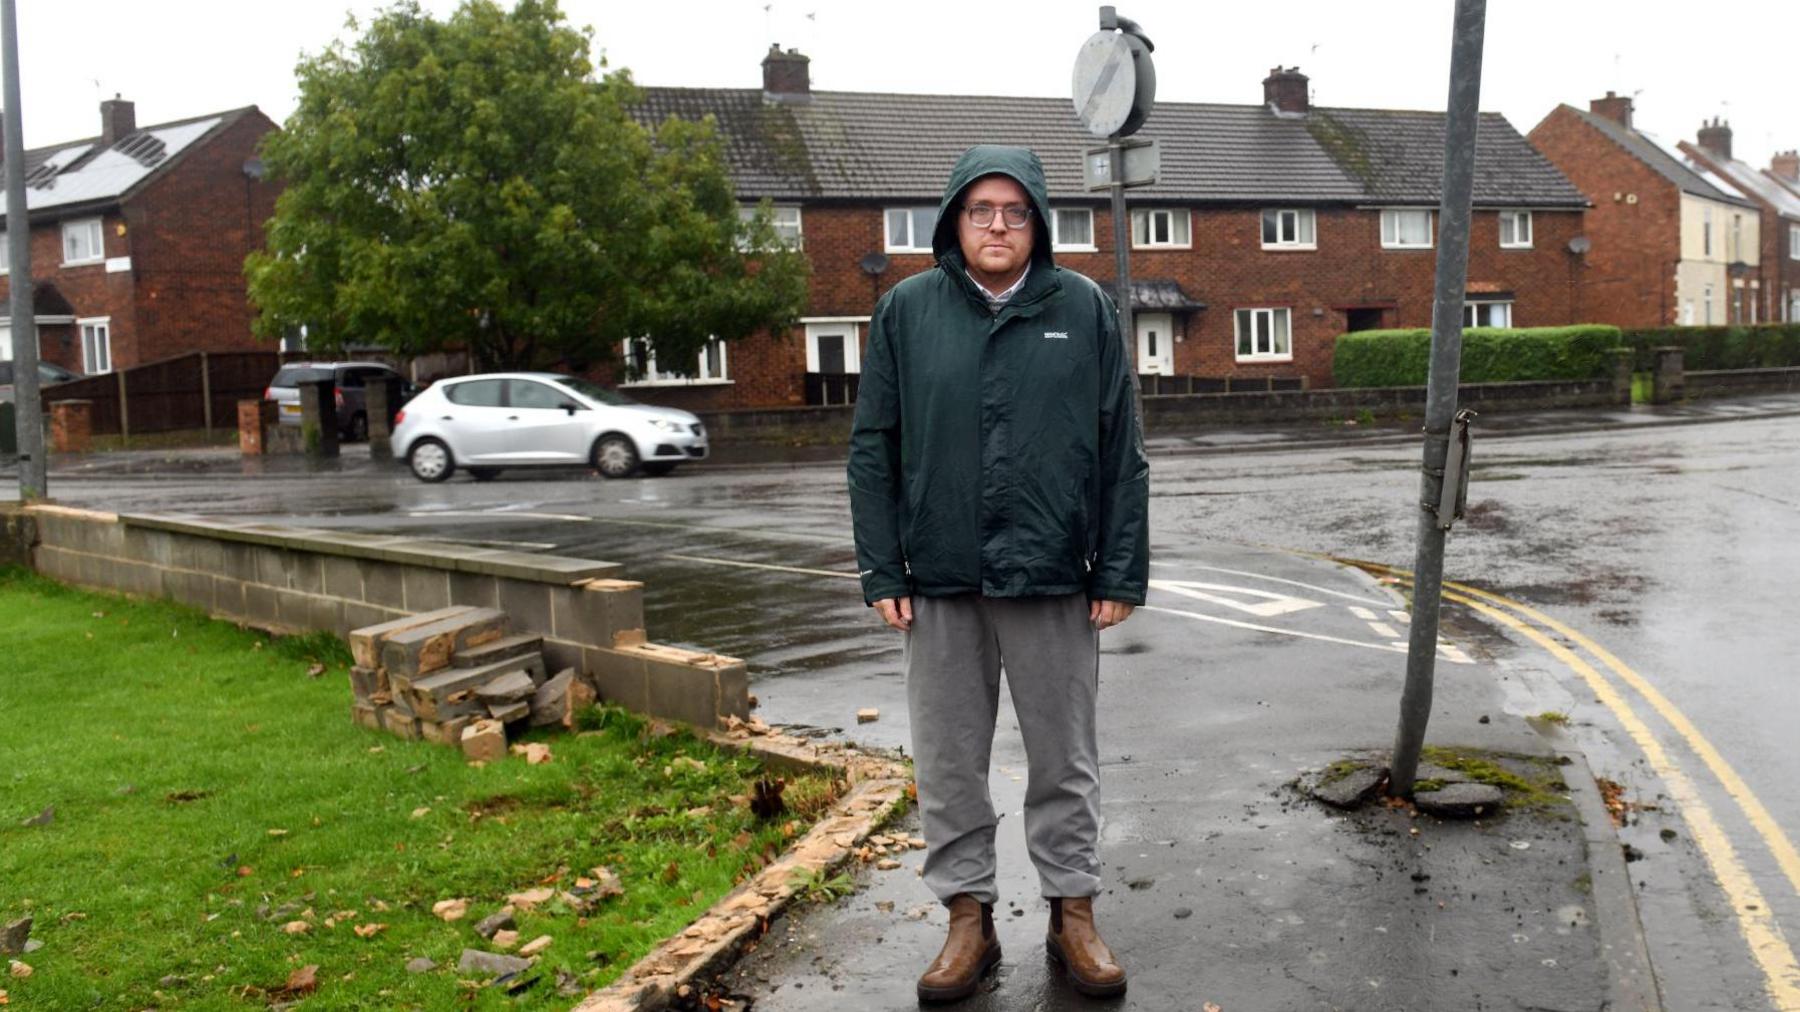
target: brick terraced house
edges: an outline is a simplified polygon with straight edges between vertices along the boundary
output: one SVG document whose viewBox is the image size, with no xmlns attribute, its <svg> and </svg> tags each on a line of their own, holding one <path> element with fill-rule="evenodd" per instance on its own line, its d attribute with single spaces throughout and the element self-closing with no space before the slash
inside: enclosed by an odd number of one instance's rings
<svg viewBox="0 0 1800 1012">
<path fill-rule="evenodd" d="M 1146 376 L 1203 377 L 1198 389 L 1245 381 L 1329 387 L 1334 338 L 1345 331 L 1430 324 L 1444 136 L 1443 113 L 1313 107 L 1303 73 L 1277 67 L 1263 83 L 1263 103 L 1242 105 L 1159 102 L 1140 136 L 1161 142 L 1162 172 L 1158 184 L 1129 191 L 1138 367 Z M 763 335 L 711 350 L 681 376 L 655 366 L 652 336 L 625 349 L 646 371 L 637 396 L 699 410 L 850 401 L 873 304 L 896 281 L 934 266 L 929 246 L 944 179 L 964 148 L 982 141 L 1030 146 L 1044 160 L 1054 209 L 1050 229 L 1057 262 L 1109 284 L 1115 263 L 1108 201 L 1083 189 L 1081 158 L 1097 142 L 1081 129 L 1068 99 L 812 91 L 807 56 L 773 47 L 764 60 L 762 89 L 643 88 L 641 120 L 715 118 L 740 199 L 772 202 L 778 230 L 806 251 L 812 270 L 809 307 L 791 333 Z M 1481 114 L 1466 317 L 1472 325 L 1554 325 L 1577 321 L 1581 236 L 1587 199 L 1499 114 Z"/>
<path fill-rule="evenodd" d="M 1593 202 L 1586 221 L 1592 247 L 1582 287 L 1580 312 L 1583 318 L 1628 327 L 1749 323 L 1762 319 L 1760 209 L 1733 184 L 1671 143 L 1633 127 L 1633 99 L 1609 92 L 1582 111 L 1565 104 L 1550 112 L 1530 133 L 1530 140 Z"/>
<path fill-rule="evenodd" d="M 1761 298 L 1749 306 L 1755 320 L 1789 322 L 1800 321 L 1800 193 L 1784 184 L 1776 169 L 1789 168 L 1792 181 L 1792 170 L 1800 158 L 1791 151 L 1775 156 L 1772 170 L 1757 170 L 1732 156 L 1730 126 L 1720 119 L 1703 125 L 1697 135 L 1698 145 L 1684 141 L 1678 146 L 1685 155 L 1724 178 L 1760 208 L 1760 262 L 1758 276 Z M 1792 185 L 1800 186 L 1800 180 L 1793 180 Z"/>
<path fill-rule="evenodd" d="M 262 224 L 271 216 L 278 187 L 264 183 L 256 152 L 260 139 L 277 126 L 254 106 L 138 128 L 133 103 L 116 98 L 100 103 L 100 136 L 25 151 L 35 313 L 42 359 L 81 373 L 104 373 L 188 352 L 267 347 L 250 336 L 251 316 L 242 269 L 245 256 L 263 242 Z M 11 274 L 4 237 L 0 235 L 0 313 L 4 310 Z M 14 337 L 10 318 L 0 317 L 0 358 L 12 358 Z M 0 215 L 1 228 L 17 227 Z"/>
</svg>

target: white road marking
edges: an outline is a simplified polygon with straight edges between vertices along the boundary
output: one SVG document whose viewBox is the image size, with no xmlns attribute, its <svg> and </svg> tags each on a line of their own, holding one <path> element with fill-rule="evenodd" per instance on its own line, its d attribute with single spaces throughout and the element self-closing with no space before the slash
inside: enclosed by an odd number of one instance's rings
<svg viewBox="0 0 1800 1012">
<path fill-rule="evenodd" d="M 1269 626 L 1183 610 L 1143 604 L 1138 610 L 1167 614 L 1249 630 L 1316 640 L 1388 652 L 1405 653 L 1408 647 L 1404 642 L 1392 645 L 1354 640 L 1330 635 Z M 1451 658 L 1454 663 L 1472 663 L 1465 657 L 1461 659 Z"/>
<path fill-rule="evenodd" d="M 1410 616 L 1407 612 L 1399 610 L 1390 610 L 1386 613 L 1397 622 L 1403 625 L 1410 625 Z"/>
<path fill-rule="evenodd" d="M 1366 621 L 1374 621 L 1377 615 L 1372 611 L 1361 606 L 1352 606 L 1348 606 L 1348 610 L 1355 616 Z"/>
<path fill-rule="evenodd" d="M 1389 639 L 1393 639 L 1398 637 L 1398 632 L 1391 626 L 1385 623 L 1377 621 L 1370 621 L 1370 626 L 1376 635 Z"/>
<path fill-rule="evenodd" d="M 1204 582 L 1163 580 L 1151 579 L 1148 584 L 1151 588 L 1230 607 L 1260 618 L 1269 618 L 1322 606 L 1322 603 L 1267 591 L 1229 585 Z M 1245 595 L 1263 600 L 1250 602 L 1234 598 L 1228 595 Z"/>
<path fill-rule="evenodd" d="M 675 554 L 668 554 L 663 557 L 669 559 L 715 565 L 764 570 L 816 576 L 843 578 L 856 580 L 861 578 L 857 572 L 834 571 L 796 567 Z"/>
<path fill-rule="evenodd" d="M 1389 599 L 1370 598 L 1308 583 L 1256 573 L 1197 563 L 1176 561 L 1161 561 L 1153 559 L 1150 564 L 1156 567 L 1197 569 L 1248 577 L 1269 582 L 1280 583 L 1303 588 L 1325 595 L 1371 604 L 1384 608 L 1390 607 L 1393 602 Z"/>
<path fill-rule="evenodd" d="M 452 517 L 491 519 L 495 518 L 545 520 L 577 522 L 592 522 L 598 518 L 581 515 L 520 511 L 504 509 L 493 510 L 443 510 L 413 511 L 406 514 L 412 518 L 427 518 Z"/>
</svg>

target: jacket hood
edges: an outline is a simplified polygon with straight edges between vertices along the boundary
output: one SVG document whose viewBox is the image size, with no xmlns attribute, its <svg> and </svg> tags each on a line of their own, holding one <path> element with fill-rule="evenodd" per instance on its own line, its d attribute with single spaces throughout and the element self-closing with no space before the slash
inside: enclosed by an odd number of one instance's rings
<svg viewBox="0 0 1800 1012">
<path fill-rule="evenodd" d="M 959 204 L 962 192 L 975 181 L 985 176 L 997 174 L 1009 177 L 1026 190 L 1033 209 L 1034 239 L 1032 261 L 1035 265 L 1052 266 L 1047 184 L 1042 164 L 1037 155 L 1028 148 L 997 145 L 977 145 L 964 152 L 953 169 L 941 200 L 933 240 L 933 253 L 940 260 L 953 253 L 960 264 L 961 250 L 957 234 L 955 210 Z"/>
</svg>

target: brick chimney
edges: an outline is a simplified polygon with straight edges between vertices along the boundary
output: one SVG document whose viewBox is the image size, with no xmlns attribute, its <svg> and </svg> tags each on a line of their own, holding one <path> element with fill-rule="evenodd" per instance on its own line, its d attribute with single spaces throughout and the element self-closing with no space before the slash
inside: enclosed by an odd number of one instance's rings
<svg viewBox="0 0 1800 1012">
<path fill-rule="evenodd" d="M 101 145 L 106 147 L 136 131 L 134 103 L 121 98 L 116 94 L 114 99 L 102 101 L 100 105 L 101 125 Z"/>
<path fill-rule="evenodd" d="M 1800 151 L 1792 149 L 1784 152 L 1778 152 L 1771 158 L 1770 173 L 1790 183 L 1800 183 Z"/>
<path fill-rule="evenodd" d="M 1698 145 L 1712 156 L 1724 161 L 1729 161 L 1732 157 L 1731 150 L 1732 132 L 1727 122 L 1720 118 L 1716 117 L 1709 122 L 1704 121 L 1697 134 Z"/>
<path fill-rule="evenodd" d="M 1629 129 L 1632 125 L 1633 102 L 1629 96 L 1617 96 L 1613 90 L 1608 90 L 1605 97 L 1590 100 L 1590 112 L 1613 121 Z"/>
<path fill-rule="evenodd" d="M 1269 76 L 1263 80 L 1264 96 L 1265 103 L 1279 113 L 1306 114 L 1309 110 L 1308 77 L 1298 71 L 1297 67 L 1285 68 L 1278 66 L 1271 69 Z"/>
<path fill-rule="evenodd" d="M 792 48 L 782 51 L 778 44 L 772 44 L 762 63 L 764 98 L 776 101 L 810 101 L 810 91 L 809 58 Z"/>
</svg>

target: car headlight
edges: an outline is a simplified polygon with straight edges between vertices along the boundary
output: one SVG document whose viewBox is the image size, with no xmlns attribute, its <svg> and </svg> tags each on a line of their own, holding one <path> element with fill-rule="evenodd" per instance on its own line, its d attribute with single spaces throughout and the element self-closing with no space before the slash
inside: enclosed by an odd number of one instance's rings
<svg viewBox="0 0 1800 1012">
<path fill-rule="evenodd" d="M 679 432 L 684 429 L 680 424 L 666 419 L 656 418 L 650 420 L 650 425 L 658 430 L 668 432 Z"/>
</svg>

